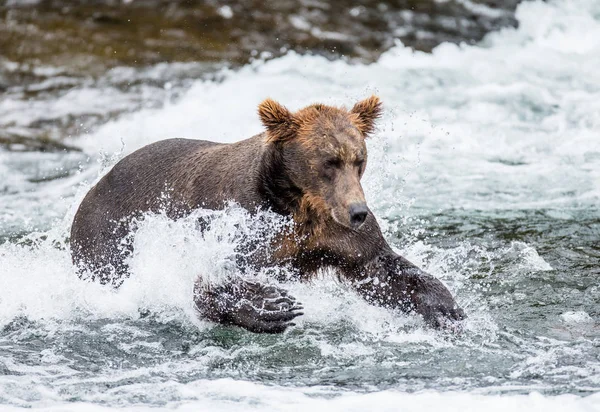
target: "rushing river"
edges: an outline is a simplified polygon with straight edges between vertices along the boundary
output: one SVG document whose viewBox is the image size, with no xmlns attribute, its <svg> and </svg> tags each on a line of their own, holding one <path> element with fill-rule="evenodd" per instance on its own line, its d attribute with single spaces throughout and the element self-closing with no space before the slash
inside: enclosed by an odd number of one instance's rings
<svg viewBox="0 0 600 412">
<path fill-rule="evenodd" d="M 600 410 L 600 145 L 600 2 L 596 0 L 560 0 L 523 2 L 515 13 L 520 26 L 490 33 L 477 45 L 440 44 L 431 54 L 415 52 L 399 43 L 369 65 L 290 53 L 269 61 L 257 60 L 234 71 L 197 64 L 165 64 L 143 69 L 115 68 L 98 81 L 84 82 L 50 99 L 19 100 L 8 95 L 0 102 L 0 122 L 16 130 L 67 118 L 70 137 L 63 143 L 78 150 L 39 152 L 0 151 L 0 405 L 69 410 L 101 410 L 108 407 L 176 407 L 185 410 L 398 410 Z M 90 186 L 121 157 L 150 142 L 169 137 L 187 137 L 230 142 L 261 132 L 255 105 L 268 95 L 295 109 L 314 102 L 347 105 L 374 92 L 382 98 L 386 112 L 374 137 L 368 141 L 369 162 L 363 184 L 368 201 L 397 251 L 444 281 L 469 315 L 461 334 L 429 330 L 419 318 L 370 306 L 327 273 L 309 284 L 285 284 L 305 305 L 305 313 L 285 335 L 256 335 L 234 327 L 219 326 L 197 319 L 190 296 L 196 273 L 218 273 L 235 247 L 237 227 L 250 225 L 246 213 L 234 207 L 218 214 L 210 232 L 201 236 L 188 218 L 174 223 L 159 215 L 147 219 L 137 235 L 132 277 L 117 291 L 78 279 L 70 260 L 68 233 L 76 208 Z M 60 87 L 67 81 L 58 68 L 44 67 L 50 75 L 38 89 Z"/>
</svg>

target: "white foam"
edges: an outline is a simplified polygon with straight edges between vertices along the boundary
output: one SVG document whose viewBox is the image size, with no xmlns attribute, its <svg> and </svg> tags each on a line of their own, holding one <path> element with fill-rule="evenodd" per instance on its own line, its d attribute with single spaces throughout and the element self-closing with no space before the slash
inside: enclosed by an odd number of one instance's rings
<svg viewBox="0 0 600 412">
<path fill-rule="evenodd" d="M 520 272 L 525 271 L 549 271 L 553 269 L 537 252 L 534 248 L 523 242 L 513 241 L 508 249 L 502 252 L 503 253 L 516 261 L 515 269 Z"/>
<path fill-rule="evenodd" d="M 125 141 L 126 153 L 150 142 L 169 137 L 185 137 L 229 142 L 242 139 L 262 131 L 255 109 L 259 101 L 269 95 L 294 109 L 318 101 L 331 104 L 349 104 L 372 93 L 380 94 L 385 104 L 386 112 L 375 139 L 368 145 L 372 156 L 366 181 L 367 190 L 373 204 L 378 202 L 369 186 L 382 179 L 383 193 L 376 193 L 384 204 L 401 199 L 401 204 L 414 197 L 418 206 L 443 209 L 454 207 L 483 209 L 517 207 L 561 207 L 567 205 L 597 203 L 600 192 L 600 142 L 596 132 L 600 126 L 600 74 L 596 69 L 600 63 L 600 22 L 594 18 L 598 5 L 592 1 L 526 2 L 520 5 L 517 13 L 520 23 L 519 29 L 506 29 L 488 36 L 481 47 L 442 44 L 430 54 L 412 51 L 399 43 L 371 65 L 355 65 L 314 56 L 300 56 L 292 52 L 281 58 L 246 66 L 236 71 L 223 71 L 223 82 L 197 81 L 182 98 L 159 109 L 143 110 L 109 123 L 84 140 L 89 153 L 117 151 Z M 382 146 L 387 146 L 386 163 L 375 163 Z M 399 213 L 401 209 L 390 207 L 389 213 Z"/>
<path fill-rule="evenodd" d="M 561 314 L 560 317 L 565 323 L 570 324 L 588 324 L 594 322 L 592 318 L 589 314 L 584 311 L 568 311 Z"/>
<path fill-rule="evenodd" d="M 585 412 L 594 411 L 600 409 L 600 395 L 596 394 L 584 398 L 573 395 L 544 396 L 536 392 L 526 395 L 484 395 L 462 392 L 443 392 L 425 391 L 412 394 L 390 390 L 367 393 L 343 392 L 324 387 L 309 387 L 287 388 L 229 379 L 195 381 L 187 384 L 172 382 L 167 385 L 169 393 L 178 393 L 187 402 L 174 402 L 162 407 L 150 407 L 139 405 L 128 406 L 126 410 L 139 411 L 199 411 L 260 411 L 265 410 L 286 412 L 311 410 L 316 411 L 357 411 L 374 410 L 382 412 L 402 410 L 407 412 L 436 411 L 442 410 L 450 412 L 479 411 L 501 411 L 552 412 L 556 411 Z M 45 401 L 38 404 L 36 410 L 87 411 L 106 411 L 114 408 L 93 404 L 76 402 L 72 403 Z M 140 384 L 137 389 L 145 394 L 149 389 Z M 3 410 L 17 410 L 9 407 Z"/>
<path fill-rule="evenodd" d="M 76 319 L 82 317 L 139 317 L 139 310 L 149 310 L 171 316 L 173 311 L 183 311 L 192 320 L 197 318 L 192 301 L 194 281 L 199 277 L 209 282 L 221 282 L 232 273 L 231 269 L 236 248 L 243 236 L 263 236 L 256 226 L 262 221 L 269 229 L 267 237 L 276 234 L 278 228 L 286 225 L 286 220 L 270 215 L 261 220 L 250 218 L 247 211 L 233 205 L 228 209 L 218 212 L 200 210 L 176 222 L 161 214 L 156 215 L 150 214 L 140 221 L 134 240 L 135 253 L 129 260 L 132 276 L 117 290 L 80 280 L 71 261 L 69 248 L 62 235 L 71 221 L 71 214 L 58 226 L 46 233 L 32 233 L 17 244 L 6 242 L 0 247 L 0 327 L 20 316 L 26 316 L 29 320 Z M 210 218 L 211 228 L 202 232 L 196 227 L 199 217 Z"/>
</svg>

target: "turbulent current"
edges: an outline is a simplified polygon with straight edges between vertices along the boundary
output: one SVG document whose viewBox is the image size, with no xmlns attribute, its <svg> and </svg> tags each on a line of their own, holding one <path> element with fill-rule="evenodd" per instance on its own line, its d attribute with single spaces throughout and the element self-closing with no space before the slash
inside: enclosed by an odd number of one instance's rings
<svg viewBox="0 0 600 412">
<path fill-rule="evenodd" d="M 600 2 L 592 0 L 525 1 L 515 13 L 520 26 L 489 34 L 477 45 L 440 44 L 431 54 L 414 52 L 399 43 L 370 65 L 289 53 L 269 61 L 259 60 L 235 70 L 226 69 L 154 92 L 155 86 L 124 92 L 108 81 L 78 86 L 52 100 L 28 104 L 7 98 L 0 101 L 0 122 L 15 128 L 64 116 L 77 119 L 121 113 L 88 130 L 85 120 L 67 142 L 83 151 L 45 153 L 0 151 L 0 405 L 68 410 L 165 407 L 186 410 L 464 410 L 600 410 L 600 143 Z M 194 278 L 201 272 L 218 277 L 228 265 L 242 230 L 252 237 L 253 220 L 235 205 L 214 214 L 210 232 L 199 233 L 191 218 L 173 222 L 160 215 L 147 217 L 136 236 L 136 252 L 131 261 L 132 275 L 118 291 L 78 279 L 70 259 L 68 236 L 74 212 L 88 189 L 121 157 L 148 143 L 168 137 L 185 137 L 230 142 L 261 132 L 255 105 L 269 95 L 293 109 L 315 102 L 346 106 L 370 94 L 380 95 L 386 111 L 373 138 L 368 141 L 369 160 L 362 186 L 390 244 L 402 255 L 443 280 L 469 315 L 461 334 L 431 330 L 417 317 L 370 306 L 328 272 L 308 284 L 285 284 L 305 306 L 305 315 L 284 335 L 260 335 L 199 320 L 191 300 Z M 191 66 L 161 65 L 142 71 L 114 68 L 106 77 L 125 81 L 201 71 Z M 139 104 L 147 97 L 153 105 Z"/>
</svg>

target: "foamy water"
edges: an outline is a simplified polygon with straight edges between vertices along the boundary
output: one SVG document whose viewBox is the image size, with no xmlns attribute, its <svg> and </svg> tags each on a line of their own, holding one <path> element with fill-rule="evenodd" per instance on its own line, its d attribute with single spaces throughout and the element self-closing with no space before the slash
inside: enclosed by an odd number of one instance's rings
<svg viewBox="0 0 600 412">
<path fill-rule="evenodd" d="M 599 312 L 600 164 L 600 2 L 587 0 L 523 3 L 516 14 L 521 27 L 492 33 L 478 46 L 441 45 L 431 54 L 415 53 L 398 44 L 370 66 L 292 54 L 219 74 L 220 81 L 196 80 L 182 97 L 146 108 L 124 95 L 115 102 L 133 111 L 71 140 L 85 152 L 68 154 L 0 154 L 0 253 L 0 404 L 66 410 L 161 407 L 196 410 L 321 410 L 418 410 L 600 410 Z M 236 207 L 217 213 L 210 233 L 199 234 L 192 218 L 172 223 L 161 215 L 148 217 L 137 235 L 131 278 L 117 291 L 79 280 L 71 263 L 67 237 L 77 205 L 93 183 L 121 157 L 150 142 L 169 137 L 185 137 L 230 142 L 261 132 L 255 105 L 269 95 L 294 110 L 312 102 L 347 105 L 374 92 L 382 98 L 386 111 L 376 135 L 368 141 L 369 163 L 363 186 L 389 241 L 400 253 L 445 281 L 470 316 L 460 336 L 427 329 L 418 318 L 370 306 L 327 273 L 309 284 L 284 284 L 307 308 L 295 327 L 281 336 L 261 336 L 199 320 L 190 299 L 194 280 L 199 273 L 219 278 L 231 263 L 240 228 L 252 232 L 253 223 Z M 95 95 L 109 96 L 112 91 L 80 89 L 55 104 L 72 115 L 111 110 L 112 99 L 87 102 Z M 55 108 L 50 102 L 38 115 Z"/>
</svg>

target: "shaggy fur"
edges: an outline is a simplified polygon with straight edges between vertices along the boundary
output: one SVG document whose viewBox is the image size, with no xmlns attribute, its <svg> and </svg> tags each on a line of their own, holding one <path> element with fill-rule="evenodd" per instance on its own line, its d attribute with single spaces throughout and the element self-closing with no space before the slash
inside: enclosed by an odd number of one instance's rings
<svg viewBox="0 0 600 412">
<path fill-rule="evenodd" d="M 293 218 L 294 232 L 280 235 L 273 253 L 249 264 L 256 266 L 288 264 L 304 279 L 324 267 L 334 267 L 341 278 L 347 280 L 367 299 L 376 304 L 416 311 L 434 326 L 462 318 L 463 313 L 445 287 L 437 280 L 394 253 L 385 240 L 373 215 L 366 205 L 360 181 L 366 167 L 367 155 L 364 139 L 374 131 L 376 120 L 382 113 L 381 102 L 375 95 L 347 109 L 315 104 L 293 113 L 272 99 L 265 100 L 258 106 L 258 114 L 266 129 L 264 133 L 233 144 L 220 144 L 206 141 L 179 139 L 164 140 L 147 146 L 124 158 L 92 188 L 82 202 L 73 222 L 71 236 L 73 260 L 85 273 L 92 273 L 92 278 L 117 286 L 129 275 L 125 260 L 132 251 L 132 246 L 124 240 L 132 230 L 131 218 L 145 212 L 165 209 L 174 220 L 197 208 L 220 209 L 231 200 L 252 212 L 261 207 Z M 301 307 L 283 290 L 249 283 L 242 280 L 217 290 L 204 287 L 200 277 L 194 298 L 201 313 L 212 320 L 239 325 L 256 332 L 280 332 L 290 325 L 291 319 L 300 314 Z M 258 301 L 263 309 L 257 310 Z"/>
</svg>

